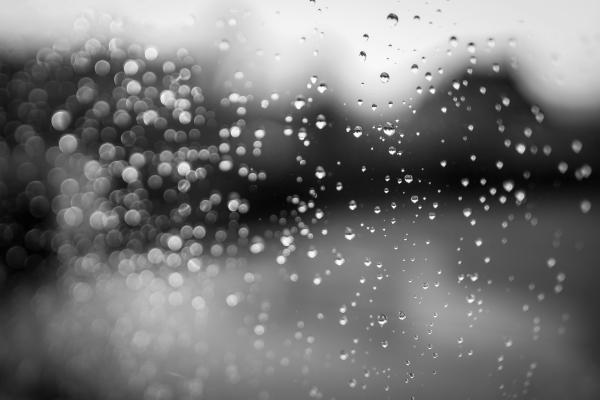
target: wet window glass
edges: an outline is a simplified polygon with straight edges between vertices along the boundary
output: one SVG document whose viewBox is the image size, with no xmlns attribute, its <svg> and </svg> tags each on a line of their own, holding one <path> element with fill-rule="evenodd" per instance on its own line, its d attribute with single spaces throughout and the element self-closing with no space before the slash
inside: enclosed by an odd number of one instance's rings
<svg viewBox="0 0 600 400">
<path fill-rule="evenodd" d="M 600 4 L 594 1 L 548 2 L 430 0 L 425 2 L 346 2 L 339 0 L 197 2 L 43 1 L 13 2 L 0 13 L 0 397 L 22 399 L 367 399 L 600 399 L 600 349 L 597 338 L 600 225 L 597 217 L 600 85 Z"/>
</svg>

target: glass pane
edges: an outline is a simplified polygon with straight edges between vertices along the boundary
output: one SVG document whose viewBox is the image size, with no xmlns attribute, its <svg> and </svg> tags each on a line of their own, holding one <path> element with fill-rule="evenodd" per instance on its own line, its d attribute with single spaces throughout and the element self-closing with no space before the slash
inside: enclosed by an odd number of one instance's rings
<svg viewBox="0 0 600 400">
<path fill-rule="evenodd" d="M 0 15 L 0 398 L 188 399 L 376 399 L 485 398 L 594 399 L 600 398 L 599 348 L 596 340 L 598 295 L 595 266 L 600 246 L 597 169 L 600 51 L 599 2 L 579 0 L 567 2 L 354 2 L 332 1 L 197 2 L 35 1 L 11 3 Z"/>
</svg>

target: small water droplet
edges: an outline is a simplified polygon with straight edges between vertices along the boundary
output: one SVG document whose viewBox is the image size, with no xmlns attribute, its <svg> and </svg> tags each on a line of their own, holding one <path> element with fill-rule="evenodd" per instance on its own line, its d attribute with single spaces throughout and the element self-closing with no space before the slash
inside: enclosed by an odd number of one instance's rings
<svg viewBox="0 0 600 400">
<path fill-rule="evenodd" d="M 384 314 L 379 314 L 377 317 L 377 323 L 378 323 L 380 327 L 383 327 L 386 323 L 387 325 L 388 320 L 387 316 Z"/>
<path fill-rule="evenodd" d="M 316 122 L 315 124 L 318 129 L 321 130 L 325 128 L 327 124 L 326 118 L 323 114 L 319 114 L 317 117 Z"/>
<path fill-rule="evenodd" d="M 319 179 L 321 179 L 325 178 L 326 174 L 326 173 L 325 169 L 321 166 L 317 166 L 317 167 L 315 171 L 315 176 Z"/>
<path fill-rule="evenodd" d="M 294 107 L 298 110 L 302 109 L 306 104 L 306 98 L 303 96 L 297 96 L 294 102 Z"/>
<path fill-rule="evenodd" d="M 386 123 L 384 127 L 383 126 L 383 131 L 386 136 L 392 136 L 396 131 L 393 125 L 392 126 L 390 122 Z"/>
<path fill-rule="evenodd" d="M 354 239 L 356 235 L 350 227 L 347 227 L 346 226 L 344 235 L 347 240 L 352 240 Z"/>
<path fill-rule="evenodd" d="M 591 209 L 592 205 L 590 201 L 586 199 L 585 199 L 581 201 L 580 206 L 581 212 L 585 214 L 588 213 Z"/>
<path fill-rule="evenodd" d="M 315 286 L 319 286 L 322 282 L 322 278 L 321 275 L 318 274 L 317 273 L 313 279 L 313 283 Z"/>
</svg>

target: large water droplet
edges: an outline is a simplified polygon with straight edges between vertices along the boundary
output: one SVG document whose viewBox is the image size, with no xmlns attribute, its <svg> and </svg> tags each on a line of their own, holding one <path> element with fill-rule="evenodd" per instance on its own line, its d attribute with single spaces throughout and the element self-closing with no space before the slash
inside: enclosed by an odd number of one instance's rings
<svg viewBox="0 0 600 400">
<path fill-rule="evenodd" d="M 386 18 L 390 26 L 396 26 L 398 23 L 398 15 L 394 13 L 389 13 Z"/>
</svg>

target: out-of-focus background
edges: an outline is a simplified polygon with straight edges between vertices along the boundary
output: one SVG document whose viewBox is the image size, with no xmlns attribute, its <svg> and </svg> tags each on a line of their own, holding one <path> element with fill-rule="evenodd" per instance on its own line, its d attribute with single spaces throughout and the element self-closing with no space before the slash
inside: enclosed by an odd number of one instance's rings
<svg viewBox="0 0 600 400">
<path fill-rule="evenodd" d="M 142 398 L 146 399 L 213 398 L 481 398 L 595 399 L 600 396 L 596 265 L 600 234 L 596 215 L 599 87 L 600 6 L 592 1 L 483 3 L 442 1 L 368 4 L 318 0 L 291 2 L 140 2 L 22 1 L 5 8 L 0 16 L 0 391 L 2 398 Z"/>
</svg>

